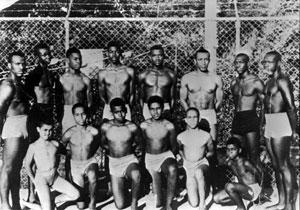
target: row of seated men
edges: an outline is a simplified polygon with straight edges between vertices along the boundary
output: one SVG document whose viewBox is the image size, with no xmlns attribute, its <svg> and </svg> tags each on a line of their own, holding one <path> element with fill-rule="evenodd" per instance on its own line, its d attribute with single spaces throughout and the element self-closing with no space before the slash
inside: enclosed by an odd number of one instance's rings
<svg viewBox="0 0 300 210">
<path fill-rule="evenodd" d="M 0 113 L 3 124 L 2 137 L 4 144 L 3 163 L 0 182 L 2 207 L 6 209 L 19 208 L 18 186 L 10 184 L 19 182 L 19 178 L 14 171 L 20 171 L 23 158 L 27 151 L 28 162 L 37 161 L 31 148 L 34 143 L 28 147 L 28 141 L 23 140 L 27 131 L 30 141 L 35 142 L 42 137 L 40 131 L 43 126 L 39 122 L 53 112 L 52 95 L 61 85 L 63 92 L 62 100 L 65 108 L 61 118 L 63 130 L 62 142 L 71 140 L 74 134 L 68 130 L 77 129 L 76 114 L 72 108 L 77 103 L 85 104 L 83 110 L 92 105 L 90 78 L 80 72 L 81 62 L 81 55 L 79 49 L 71 48 L 67 51 L 68 71 L 55 79 L 48 69 L 51 58 L 50 48 L 44 44 L 38 44 L 35 49 L 38 60 L 38 65 L 26 78 L 24 88 L 21 81 L 25 68 L 25 56 L 20 52 L 11 53 L 8 59 L 9 76 L 1 84 Z M 172 111 L 176 94 L 176 76 L 172 70 L 164 66 L 164 51 L 161 45 L 156 45 L 151 48 L 149 54 L 151 66 L 135 78 L 133 69 L 120 63 L 121 49 L 118 43 L 110 42 L 107 47 L 109 62 L 105 69 L 101 69 L 98 74 L 98 79 L 100 98 L 104 103 L 103 118 L 114 120 L 102 124 L 101 129 L 90 129 L 91 136 L 100 134 L 101 138 L 105 138 L 108 143 L 101 146 L 109 152 L 109 164 L 118 163 L 118 158 L 130 156 L 125 162 L 135 161 L 132 155 L 132 133 L 138 132 L 140 126 L 146 142 L 145 151 L 149 159 L 156 163 L 161 154 L 164 159 L 161 166 L 170 165 L 177 160 L 170 157 L 178 154 L 177 149 L 173 149 L 169 146 L 179 144 L 180 151 L 184 151 L 185 145 L 179 140 L 169 144 L 164 143 L 165 138 L 176 139 L 177 134 L 174 126 L 171 122 L 162 120 L 160 111 Z M 248 156 L 255 167 L 261 170 L 258 153 L 260 129 L 265 125 L 265 137 L 267 137 L 267 147 L 274 166 L 279 192 L 279 201 L 273 208 L 285 207 L 289 209 L 294 207 L 296 185 L 295 177 L 289 159 L 290 140 L 297 137 L 296 128 L 297 118 L 293 95 L 293 86 L 287 75 L 283 73 L 280 67 L 281 63 L 281 55 L 275 51 L 271 51 L 266 54 L 262 63 L 266 72 L 270 77 L 269 81 L 265 84 L 255 75 L 248 71 L 249 56 L 245 54 L 237 54 L 234 63 L 235 69 L 239 76 L 232 81 L 231 86 L 235 107 L 235 114 L 232 124 L 232 136 L 239 140 L 241 144 L 246 150 Z M 194 61 L 196 70 L 184 75 L 181 80 L 180 95 L 181 104 L 185 110 L 193 109 L 197 116 L 197 123 L 201 117 L 208 120 L 210 127 L 209 137 L 213 151 L 217 141 L 217 123 L 216 112 L 222 107 L 223 89 L 222 78 L 215 73 L 208 70 L 211 55 L 204 48 L 200 48 L 195 54 Z M 157 198 L 157 205 L 165 205 L 167 209 L 172 209 L 172 202 L 176 180 L 173 172 L 177 169 L 163 170 L 168 175 L 166 199 L 162 202 L 160 194 L 158 176 L 155 171 L 161 171 L 160 166 L 149 169 L 154 185 L 153 191 Z M 140 96 L 140 104 L 143 109 L 143 115 L 146 121 L 139 126 L 130 121 L 132 107 L 136 85 Z M 119 174 L 112 177 L 112 189 L 117 208 L 123 208 L 125 200 L 121 193 L 114 193 L 123 191 L 122 179 Z M 197 193 L 193 191 L 189 193 L 189 183 L 187 183 L 189 201 L 194 207 L 199 203 L 200 208 L 205 208 L 203 201 L 203 190 Z M 29 175 L 34 184 L 36 175 L 45 171 L 48 182 L 47 186 L 53 186 L 55 173 L 37 169 L 37 173 Z M 90 159 L 89 153 L 82 156 L 81 150 L 75 153 L 73 168 L 76 168 L 76 162 Z M 132 188 L 132 209 L 137 207 L 137 192 Z M 161 100 L 156 99 L 157 108 L 153 108 L 149 106 L 150 97 L 158 96 Z M 256 105 L 258 101 L 262 103 L 262 114 L 259 119 L 256 113 Z M 209 150 L 202 150 L 201 161 L 206 155 L 214 157 Z M 137 173 L 129 173 L 125 176 L 139 181 Z M 199 161 L 199 157 L 189 157 L 185 160 L 195 163 Z M 95 201 L 91 196 L 89 207 L 95 209 Z M 121 99 L 118 105 L 110 106 L 114 99 Z M 76 133 L 74 139 L 81 139 L 83 132 Z M 8 192 L 12 194 L 12 207 L 8 201 Z M 48 128 L 44 133 L 45 137 L 51 133 L 52 128 Z M 45 201 L 46 205 L 45 209 L 51 208 L 51 202 Z M 203 182 L 192 187 L 203 188 Z M 51 157 L 41 158 L 40 164 Z M 25 128 L 16 132 L 15 126 Z M 121 120 L 125 112 L 128 120 Z M 239 208 L 244 208 L 239 202 L 235 200 Z M 206 143 L 199 140 L 198 147 Z M 83 142 L 91 142 L 93 138 L 89 136 L 88 140 Z M 119 166 L 114 166 L 110 168 L 110 173 L 114 173 L 112 169 Z M 110 139 L 122 139 L 125 141 L 114 141 Z M 70 198 L 78 197 L 75 192 Z M 212 169 L 217 161 L 212 161 Z M 219 203 L 223 199 L 216 197 Z M 201 138 L 207 136 L 201 133 Z M 77 164 L 83 166 L 86 162 Z M 29 102 L 33 103 L 29 109 Z M 158 144 L 161 140 L 164 144 Z"/>
</svg>

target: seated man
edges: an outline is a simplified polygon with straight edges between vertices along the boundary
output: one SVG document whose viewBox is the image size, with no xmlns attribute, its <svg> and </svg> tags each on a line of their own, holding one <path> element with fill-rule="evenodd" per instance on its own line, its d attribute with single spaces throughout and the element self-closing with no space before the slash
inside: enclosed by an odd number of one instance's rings
<svg viewBox="0 0 300 210">
<path fill-rule="evenodd" d="M 237 183 L 230 182 L 225 185 L 225 189 L 221 191 L 214 195 L 214 202 L 218 204 L 222 204 L 226 205 L 233 204 L 237 205 L 237 210 L 245 210 L 248 208 L 244 204 L 243 199 L 249 201 L 255 201 L 259 196 L 262 189 L 260 185 L 262 178 L 261 174 L 257 168 L 247 159 L 241 157 L 241 144 L 238 138 L 232 137 L 227 140 L 226 146 L 226 150 L 228 158 L 226 160 L 233 173 L 237 176 L 239 182 Z"/>
<path fill-rule="evenodd" d="M 34 210 L 53 210 L 54 208 L 52 205 L 50 194 L 50 188 L 63 193 L 55 198 L 55 203 L 59 203 L 72 200 L 77 200 L 80 195 L 78 190 L 70 183 L 58 175 L 57 171 L 59 155 L 58 156 L 59 148 L 59 144 L 57 141 L 51 140 L 52 128 L 52 122 L 45 120 L 38 123 L 37 129 L 39 136 L 38 140 L 30 144 L 26 156 L 25 165 L 28 175 L 35 186 L 41 205 L 34 203 L 27 202 L 22 199 L 20 203 Z M 36 164 L 36 170 L 35 177 L 32 170 L 32 164 Z"/>
<path fill-rule="evenodd" d="M 109 167 L 111 178 L 112 190 L 116 208 L 122 209 L 126 206 L 125 191 L 125 180 L 128 179 L 131 181 L 131 192 L 132 196 L 131 203 L 131 209 L 137 210 L 138 202 L 138 191 L 139 193 L 141 175 L 140 174 L 139 163 L 134 153 L 135 151 L 139 150 L 142 145 L 140 131 L 139 127 L 132 122 L 125 119 L 126 115 L 126 105 L 123 99 L 119 98 L 113 98 L 110 103 L 110 107 L 113 117 L 113 119 L 103 124 L 101 127 L 102 138 L 101 139 L 102 147 L 108 151 L 109 157 Z"/>
<path fill-rule="evenodd" d="M 183 159 L 183 166 L 186 172 L 187 177 L 186 182 L 186 186 L 190 205 L 193 207 L 197 207 L 199 205 L 200 210 L 206 210 L 205 202 L 205 198 L 209 191 L 208 177 L 209 173 L 209 164 L 207 158 L 212 157 L 214 153 L 212 139 L 211 135 L 207 132 L 203 130 L 199 129 L 197 125 L 199 120 L 200 114 L 198 109 L 192 107 L 187 109 L 186 114 L 185 120 L 187 127 L 185 131 L 181 133 L 177 136 L 177 140 L 179 145 L 179 152 Z"/>
<path fill-rule="evenodd" d="M 99 133 L 97 129 L 87 124 L 87 109 L 84 105 L 80 103 L 76 103 L 72 108 L 72 112 L 75 121 L 75 125 L 68 129 L 65 133 L 62 140 L 64 145 L 69 144 L 71 158 L 70 162 L 71 168 L 71 176 L 73 181 L 80 189 L 84 189 L 84 178 L 87 177 L 89 184 L 89 192 L 90 196 L 89 209 L 96 209 L 96 199 L 95 195 L 97 187 L 97 183 L 98 165 L 96 159 L 96 150 L 95 146 L 100 146 L 96 139 Z M 84 209 L 84 203 L 81 201 L 76 204 L 79 209 Z"/>
<path fill-rule="evenodd" d="M 151 96 L 148 101 L 148 107 L 150 111 L 151 117 L 142 123 L 141 126 L 146 142 L 146 146 L 145 165 L 151 176 L 153 181 L 153 191 L 157 198 L 156 203 L 156 207 L 160 207 L 162 204 L 161 173 L 163 173 L 167 180 L 167 189 L 165 202 L 165 206 L 167 210 L 171 210 L 173 206 L 171 206 L 175 191 L 176 187 L 177 177 L 177 170 L 178 172 L 177 163 L 174 154 L 177 154 L 177 146 L 176 139 L 175 128 L 173 124 L 167 120 L 162 118 L 162 115 L 164 107 L 164 103 L 163 99 L 159 96 Z"/>
</svg>

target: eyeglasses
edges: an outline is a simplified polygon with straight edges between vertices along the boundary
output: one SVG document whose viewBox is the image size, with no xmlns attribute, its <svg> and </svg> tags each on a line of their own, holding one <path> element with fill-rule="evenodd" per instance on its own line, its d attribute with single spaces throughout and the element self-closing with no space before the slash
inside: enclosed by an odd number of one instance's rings
<svg viewBox="0 0 300 210">
<path fill-rule="evenodd" d="M 275 62 L 273 61 L 268 61 L 264 60 L 260 62 L 262 63 L 260 64 L 264 65 L 267 64 L 271 64 Z"/>
</svg>

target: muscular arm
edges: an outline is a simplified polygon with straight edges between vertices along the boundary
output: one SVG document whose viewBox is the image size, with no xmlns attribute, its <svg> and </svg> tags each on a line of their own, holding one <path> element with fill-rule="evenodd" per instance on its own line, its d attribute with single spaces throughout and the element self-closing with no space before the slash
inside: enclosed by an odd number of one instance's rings
<svg viewBox="0 0 300 210">
<path fill-rule="evenodd" d="M 106 136 L 106 128 L 104 128 L 108 125 L 104 124 L 103 124 L 101 128 L 101 136 L 100 143 L 101 147 L 107 151 L 109 151 L 109 148 Z"/>
<path fill-rule="evenodd" d="M 294 103 L 293 88 L 291 81 L 286 76 L 286 78 L 278 80 L 278 86 L 282 96 L 287 108 L 287 113 L 290 123 L 292 131 L 292 137 L 293 135 L 293 138 L 296 133 L 297 121 L 297 117 L 296 108 Z"/>
<path fill-rule="evenodd" d="M 170 95 L 171 100 L 170 103 L 170 107 L 172 111 L 175 102 L 176 92 L 176 88 L 177 82 L 176 75 L 172 72 L 170 75 L 172 79 L 172 83 Z"/>
<path fill-rule="evenodd" d="M 223 83 L 220 76 L 216 76 L 217 87 L 216 91 L 215 106 L 216 111 L 219 111 L 222 105 L 223 97 Z"/>
<path fill-rule="evenodd" d="M 257 80 L 259 81 L 256 81 L 257 87 L 258 100 L 259 100 L 261 106 L 260 115 L 261 120 L 260 121 L 260 128 L 264 123 L 264 101 L 263 103 L 264 97 L 264 85 L 262 81 L 261 80 Z"/>
<path fill-rule="evenodd" d="M 134 69 L 127 67 L 127 71 L 130 75 L 131 76 L 131 80 L 129 86 L 130 86 L 129 89 L 129 96 L 130 94 L 129 101 L 129 105 L 132 112 L 132 108 L 135 98 L 135 78 Z"/>
<path fill-rule="evenodd" d="M 180 94 L 180 100 L 182 107 L 183 105 L 184 110 L 186 110 L 190 107 L 189 106 L 187 102 L 188 91 L 186 78 L 187 77 L 183 76 L 181 81 Z"/>
<path fill-rule="evenodd" d="M 104 79 L 102 74 L 104 73 L 102 71 L 104 70 L 100 70 L 99 74 L 98 75 L 99 92 L 100 100 L 105 104 L 106 102 L 104 94 L 105 94 L 105 88 Z"/>
<path fill-rule="evenodd" d="M 11 85 L 8 82 L 4 81 L 0 86 L 0 134 L 2 134 L 2 129 L 8 108 L 10 104 L 13 97 L 13 89 Z"/>
<path fill-rule="evenodd" d="M 182 158 L 184 158 L 183 147 L 183 145 L 179 139 L 177 138 L 178 147 L 178 151 Z"/>
<path fill-rule="evenodd" d="M 144 86 L 143 88 L 144 84 L 143 82 L 144 78 L 144 73 L 141 73 L 138 77 L 138 82 L 139 96 L 139 100 L 141 108 L 143 109 L 144 103 L 143 99 L 144 97 Z"/>
<path fill-rule="evenodd" d="M 176 133 L 175 128 L 173 124 L 169 124 L 171 125 L 168 125 L 168 129 L 170 133 L 170 142 L 171 150 L 176 157 L 176 154 L 178 154 L 178 147 L 176 139 Z"/>
<path fill-rule="evenodd" d="M 90 80 L 88 77 L 84 77 L 84 81 L 86 85 L 87 89 L 86 87 L 86 93 L 87 105 L 90 109 L 91 107 L 93 102 L 92 99 L 92 88 Z"/>
<path fill-rule="evenodd" d="M 214 154 L 214 149 L 213 144 L 212 137 L 210 137 L 207 143 L 207 149 L 206 158 L 209 158 L 213 156 Z"/>
<path fill-rule="evenodd" d="M 28 175 L 34 184 L 35 184 L 34 175 L 33 171 L 32 170 L 32 164 L 34 160 L 33 161 L 34 153 L 34 149 L 32 145 L 29 145 L 29 147 L 26 154 L 25 159 L 25 168 L 27 172 Z"/>
</svg>

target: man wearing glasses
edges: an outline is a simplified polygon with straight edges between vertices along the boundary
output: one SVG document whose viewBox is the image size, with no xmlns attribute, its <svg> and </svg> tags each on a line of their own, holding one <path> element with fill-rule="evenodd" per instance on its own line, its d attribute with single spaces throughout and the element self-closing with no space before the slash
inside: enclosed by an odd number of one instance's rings
<svg viewBox="0 0 300 210">
<path fill-rule="evenodd" d="M 261 169 L 260 165 L 259 156 L 260 134 L 261 123 L 263 118 L 263 92 L 264 86 L 262 81 L 255 75 L 249 72 L 248 64 L 249 62 L 249 58 L 247 54 L 241 53 L 235 57 L 234 66 L 235 70 L 238 74 L 238 77 L 231 82 L 231 90 L 233 97 L 235 107 L 234 116 L 232 124 L 232 135 L 240 140 L 243 148 L 246 152 L 250 159 L 251 159 L 258 169 Z M 261 104 L 261 114 L 260 119 L 257 115 L 256 110 L 258 100 Z"/>
<path fill-rule="evenodd" d="M 279 202 L 274 205 L 267 207 L 267 209 L 295 209 L 295 202 L 297 195 L 298 188 L 293 168 L 290 162 L 290 144 L 292 140 L 297 138 L 297 116 L 293 93 L 293 85 L 290 80 L 288 75 L 282 72 L 281 65 L 281 55 L 276 51 L 270 51 L 265 56 L 262 62 L 264 69 L 264 71 L 269 77 L 264 90 L 264 99 L 265 119 L 266 123 L 265 128 L 265 133 L 267 148 L 270 155 L 275 172 L 275 175 L 278 191 Z"/>
</svg>

